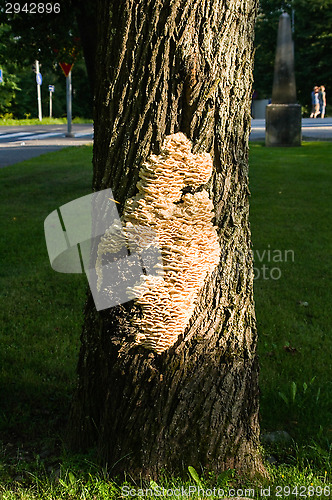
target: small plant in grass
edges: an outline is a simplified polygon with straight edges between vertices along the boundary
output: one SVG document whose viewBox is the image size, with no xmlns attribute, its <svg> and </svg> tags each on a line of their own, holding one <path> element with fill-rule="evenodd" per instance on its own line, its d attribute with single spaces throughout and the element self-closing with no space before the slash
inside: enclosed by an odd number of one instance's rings
<svg viewBox="0 0 332 500">
<path fill-rule="evenodd" d="M 194 468 L 195 467 L 189 466 L 188 469 L 190 475 L 195 482 L 199 487 L 203 487 L 203 485 L 201 479 L 200 479 L 198 474 Z"/>
<path fill-rule="evenodd" d="M 307 407 L 308 399 L 314 398 L 315 403 L 318 405 L 321 391 L 321 389 L 319 386 L 316 392 L 313 388 L 313 385 L 316 379 L 316 376 L 314 376 L 309 383 L 303 382 L 302 386 L 298 391 L 298 386 L 295 381 L 291 381 L 289 395 L 287 395 L 283 392 L 278 393 L 280 397 L 284 402 L 288 408 L 295 406 L 299 409 L 303 409 L 306 405 Z"/>
</svg>

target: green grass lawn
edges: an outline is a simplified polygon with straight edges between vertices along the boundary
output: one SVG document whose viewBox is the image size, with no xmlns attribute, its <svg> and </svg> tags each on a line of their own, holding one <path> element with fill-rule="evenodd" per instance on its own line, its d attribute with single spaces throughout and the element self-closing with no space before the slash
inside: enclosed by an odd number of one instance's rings
<svg viewBox="0 0 332 500">
<path fill-rule="evenodd" d="M 1 260 L 0 275 L 0 357 L 2 361 L 0 368 L 0 431 L 4 432 L 8 440 L 15 439 L 15 444 L 22 446 L 26 443 L 40 453 L 38 438 L 45 435 L 55 439 L 53 431 L 64 417 L 64 413 L 68 408 L 67 402 L 75 380 L 75 361 L 77 354 L 85 293 L 85 280 L 83 275 L 68 275 L 53 272 L 49 263 L 45 241 L 43 224 L 46 216 L 60 205 L 90 192 L 91 178 L 91 147 L 65 149 L 54 155 L 50 154 L 10 167 L 3 168 L 0 172 L 2 191 L 0 222 L 1 226 L 0 247 Z"/>
<path fill-rule="evenodd" d="M 48 125 L 67 124 L 67 118 L 52 118 L 44 117 L 41 121 L 36 118 L 14 119 L 16 118 L 0 118 L 0 126 L 10 126 L 33 125 Z M 76 117 L 72 121 L 72 123 L 92 123 L 92 119 L 88 119 Z"/>
<path fill-rule="evenodd" d="M 332 233 L 331 229 L 332 211 L 332 143 L 307 143 L 300 149 L 269 149 L 257 144 L 251 145 L 251 223 L 256 272 L 255 289 L 256 311 L 260 338 L 262 427 L 268 429 L 277 428 L 286 429 L 298 440 L 304 442 L 325 437 L 332 441 L 332 380 L 331 375 L 332 331 Z M 265 280 L 262 270 L 265 264 Z"/>
<path fill-rule="evenodd" d="M 90 192 L 92 146 L 66 149 L 0 170 L 1 200 L 0 225 L 0 396 L 0 499 L 117 498 L 121 496 L 120 486 L 109 478 L 107 470 L 94 466 L 94 455 L 84 456 L 70 455 L 63 449 L 62 436 L 70 403 L 70 396 L 75 385 L 75 373 L 86 286 L 84 275 L 66 275 L 53 272 L 49 264 L 44 237 L 43 222 L 48 214 L 61 205 Z M 331 470 L 330 464 L 332 423 L 331 353 L 332 349 L 331 324 L 332 235 L 330 227 L 332 216 L 331 190 L 332 186 L 332 143 L 305 143 L 301 148 L 266 148 L 260 144 L 252 144 L 250 158 L 251 206 L 251 224 L 256 273 L 255 294 L 261 369 L 261 432 L 287 431 L 293 440 L 285 443 L 265 445 L 263 451 L 267 459 L 276 461 L 274 465 L 267 465 L 271 479 L 263 486 L 272 488 L 271 496 L 277 485 L 287 489 L 277 498 L 297 498 L 288 494 L 287 486 L 313 488 L 304 490 L 312 498 L 328 498 Z M 199 484 L 224 489 L 253 486 L 242 482 L 232 470 L 216 478 L 192 471 L 186 484 L 175 478 L 161 477 L 158 485 L 167 488 Z M 128 483 L 137 489 L 141 486 L 128 477 Z M 203 498 L 198 493 L 191 498 Z"/>
</svg>

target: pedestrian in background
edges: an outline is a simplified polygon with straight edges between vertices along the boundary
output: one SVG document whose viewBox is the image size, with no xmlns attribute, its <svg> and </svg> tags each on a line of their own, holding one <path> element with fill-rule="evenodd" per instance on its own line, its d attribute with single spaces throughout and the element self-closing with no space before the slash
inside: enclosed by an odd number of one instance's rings
<svg viewBox="0 0 332 500">
<path fill-rule="evenodd" d="M 319 100 L 320 114 L 321 118 L 324 118 L 325 114 L 326 106 L 326 97 L 325 86 L 322 85 L 320 88 L 319 93 Z"/>
<path fill-rule="evenodd" d="M 319 88 L 318 86 L 314 86 L 313 90 L 311 93 L 312 107 L 312 111 L 310 117 L 311 118 L 315 118 L 319 115 L 320 111 L 319 100 Z"/>
</svg>

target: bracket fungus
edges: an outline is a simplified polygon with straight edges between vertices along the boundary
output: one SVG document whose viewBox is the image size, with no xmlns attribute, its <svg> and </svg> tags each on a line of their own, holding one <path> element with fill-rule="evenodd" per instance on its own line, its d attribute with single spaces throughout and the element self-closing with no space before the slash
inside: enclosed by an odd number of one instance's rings
<svg viewBox="0 0 332 500">
<path fill-rule="evenodd" d="M 142 275 L 139 283 L 127 289 L 129 299 L 135 299 L 136 304 L 140 306 L 140 317 L 135 317 L 132 324 L 137 328 L 136 344 L 159 353 L 171 347 L 184 332 L 194 311 L 197 298 L 206 278 L 219 263 L 220 249 L 216 229 L 213 225 L 213 205 L 206 190 L 200 188 L 210 179 L 212 172 L 212 159 L 208 153 L 192 154 L 191 143 L 182 132 L 165 137 L 159 156 L 151 154 L 139 170 L 138 195 L 127 200 L 122 218 L 124 234 L 132 241 L 137 240 L 139 227 L 148 227 L 157 238 L 162 257 L 162 269 L 152 274 Z M 105 237 L 100 243 L 98 264 L 100 265 L 100 256 L 107 251 L 117 251 L 120 247 Z M 138 248 L 148 247 L 155 238 L 151 237 L 137 243 Z"/>
</svg>

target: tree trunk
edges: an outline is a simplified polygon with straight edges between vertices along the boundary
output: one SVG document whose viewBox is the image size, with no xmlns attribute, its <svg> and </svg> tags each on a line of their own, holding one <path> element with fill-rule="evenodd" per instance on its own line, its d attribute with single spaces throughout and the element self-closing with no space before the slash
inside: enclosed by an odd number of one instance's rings
<svg viewBox="0 0 332 500">
<path fill-rule="evenodd" d="M 213 174 L 205 187 L 214 205 L 214 221 L 220 247 L 220 263 L 205 278 L 197 293 L 190 319 L 173 344 L 161 352 L 142 347 L 132 340 L 139 327 L 131 319 L 139 307 L 134 301 L 97 313 L 91 295 L 87 301 L 78 368 L 78 386 L 73 402 L 69 427 L 70 443 L 74 448 L 81 449 L 96 445 L 101 457 L 115 472 L 126 471 L 134 475 L 156 477 L 161 468 L 179 474 L 190 465 L 218 472 L 232 467 L 249 476 L 264 473 L 259 451 L 258 396 L 258 372 L 250 234 L 248 218 L 248 147 L 252 75 L 254 22 L 257 4 L 256 0 L 178 0 L 164 2 L 156 0 L 129 0 L 113 4 L 100 0 L 98 4 L 99 43 L 96 68 L 94 167 L 94 191 L 111 187 L 121 214 L 126 200 L 136 196 L 138 175 L 143 163 L 153 154 L 159 155 L 165 138 L 180 131 L 192 141 L 194 154 L 208 152 L 213 160 Z"/>
</svg>

